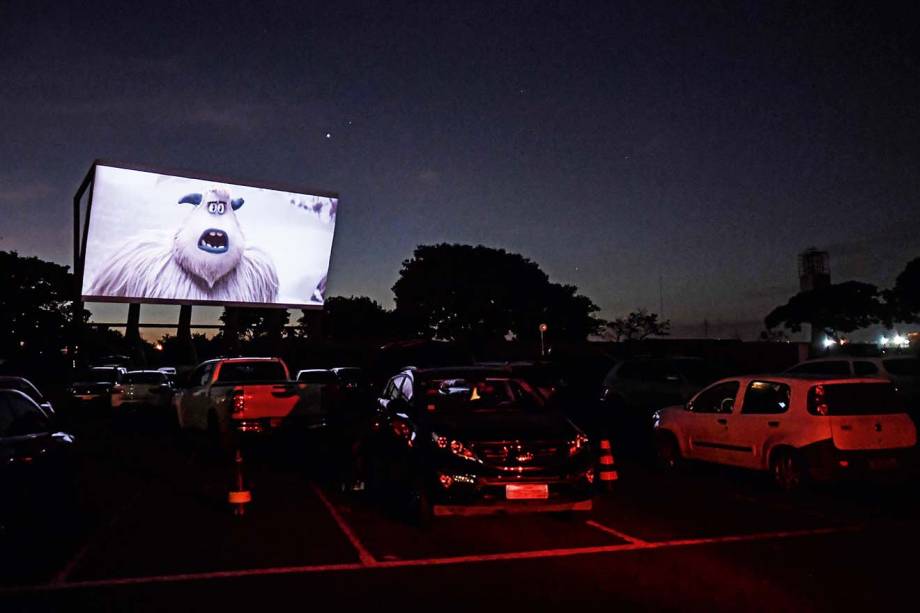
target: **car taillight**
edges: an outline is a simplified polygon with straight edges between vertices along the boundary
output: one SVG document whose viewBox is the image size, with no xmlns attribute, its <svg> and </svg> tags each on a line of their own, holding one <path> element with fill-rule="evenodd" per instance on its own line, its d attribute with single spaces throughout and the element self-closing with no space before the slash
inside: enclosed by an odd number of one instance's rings
<svg viewBox="0 0 920 613">
<path fill-rule="evenodd" d="M 238 390 L 233 393 L 231 400 L 231 409 L 232 417 L 240 417 L 243 413 L 245 409 L 245 397 L 242 390 Z"/>
<path fill-rule="evenodd" d="M 125 390 L 124 389 L 121 385 L 120 385 L 115 384 L 111 389 L 111 393 L 116 394 L 123 394 Z"/>
<path fill-rule="evenodd" d="M 824 386 L 819 384 L 813 387 L 809 390 L 808 409 L 809 413 L 814 415 L 827 416 L 829 413 L 829 409 L 827 403 L 825 390 Z"/>
</svg>

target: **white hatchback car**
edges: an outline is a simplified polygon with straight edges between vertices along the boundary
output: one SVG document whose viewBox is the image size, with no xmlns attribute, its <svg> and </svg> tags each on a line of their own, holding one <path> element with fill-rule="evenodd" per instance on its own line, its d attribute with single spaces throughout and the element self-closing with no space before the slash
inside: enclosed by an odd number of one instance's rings
<svg viewBox="0 0 920 613">
<path fill-rule="evenodd" d="M 673 468 L 683 459 L 699 460 L 771 472 L 777 484 L 784 489 L 795 489 L 809 479 L 826 480 L 851 475 L 903 469 L 914 463 L 917 438 L 914 423 L 904 411 L 903 404 L 891 382 L 876 378 L 840 378 L 760 375 L 722 379 L 699 392 L 684 406 L 669 407 L 656 412 L 654 423 L 658 456 L 663 466 Z"/>
</svg>

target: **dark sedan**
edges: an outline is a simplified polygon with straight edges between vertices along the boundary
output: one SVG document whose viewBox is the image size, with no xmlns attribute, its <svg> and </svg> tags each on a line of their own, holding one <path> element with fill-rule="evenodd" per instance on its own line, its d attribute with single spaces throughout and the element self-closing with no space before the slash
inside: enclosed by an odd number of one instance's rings
<svg viewBox="0 0 920 613">
<path fill-rule="evenodd" d="M 111 400 L 113 391 L 123 382 L 126 369 L 118 366 L 91 367 L 77 372 L 74 377 L 74 381 L 70 387 L 71 399 L 75 406 L 94 406 L 104 408 L 111 408 Z"/>
<path fill-rule="evenodd" d="M 378 416 L 366 446 L 369 488 L 407 505 L 415 517 L 423 522 L 432 515 L 475 514 L 498 511 L 548 511 L 557 512 L 590 511 L 592 507 L 593 455 L 587 437 L 562 414 L 549 409 L 526 381 L 511 377 L 506 370 L 485 370 L 473 368 L 407 370 L 390 379 L 378 404 Z"/>
<path fill-rule="evenodd" d="M 74 501 L 74 437 L 67 433 L 56 432 L 44 411 L 24 393 L 14 390 L 0 389 L 0 489 L 3 493 L 0 505 L 0 534 L 11 528 L 51 514 L 66 512 L 66 506 Z"/>
</svg>

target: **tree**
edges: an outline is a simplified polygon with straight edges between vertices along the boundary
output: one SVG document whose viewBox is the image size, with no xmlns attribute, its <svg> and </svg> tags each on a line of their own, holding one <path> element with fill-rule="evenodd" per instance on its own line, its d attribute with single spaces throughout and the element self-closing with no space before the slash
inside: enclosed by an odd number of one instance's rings
<svg viewBox="0 0 920 613">
<path fill-rule="evenodd" d="M 537 264 L 520 255 L 486 247 L 453 244 L 419 245 L 409 260 L 404 261 L 399 278 L 393 287 L 396 304 L 395 318 L 406 325 L 409 332 L 424 338 L 478 342 L 503 339 L 510 333 L 522 341 L 539 339 L 539 323 L 547 323 L 554 339 L 583 340 L 597 329 L 601 322 L 591 315 L 599 309 L 589 298 L 577 295 L 577 287 L 552 283 Z"/>
<path fill-rule="evenodd" d="M 248 341 L 263 337 L 272 338 L 280 338 L 285 326 L 289 323 L 290 313 L 286 309 L 250 307 L 225 307 L 224 311 L 220 318 L 221 322 L 229 329 L 235 327 L 236 333 L 241 340 Z"/>
<path fill-rule="evenodd" d="M 670 320 L 658 321 L 658 313 L 650 313 L 645 309 L 639 309 L 630 313 L 625 317 L 621 317 L 607 323 L 608 334 L 617 342 L 626 341 L 641 340 L 651 336 L 667 336 L 670 332 Z"/>
<path fill-rule="evenodd" d="M 801 292 L 791 298 L 786 304 L 773 309 L 764 320 L 768 331 L 782 325 L 794 332 L 801 332 L 802 324 L 807 323 L 812 326 L 812 342 L 817 342 L 821 333 L 835 339 L 839 333 L 845 333 L 877 323 L 886 319 L 887 313 L 885 306 L 880 299 L 880 293 L 874 285 L 853 281 L 849 281 L 809 291 Z"/>
<path fill-rule="evenodd" d="M 895 285 L 892 289 L 885 293 L 886 301 L 889 305 L 891 310 L 891 319 L 907 322 L 913 322 L 920 318 L 920 258 L 915 258 L 909 262 L 896 279 Z"/>
<path fill-rule="evenodd" d="M 326 299 L 324 306 L 325 316 L 323 324 L 323 335 L 333 340 L 344 341 L 367 339 L 378 339 L 389 336 L 391 332 L 391 312 L 385 309 L 375 301 L 366 296 L 332 297 Z"/>
<path fill-rule="evenodd" d="M 0 320 L 3 324 L 0 328 L 0 358 L 10 358 L 16 356 L 38 356 L 59 355 L 70 339 L 74 290 L 74 279 L 67 267 L 33 257 L 21 257 L 15 252 L 0 251 L 0 286 L 5 289 L 0 294 Z M 88 320 L 89 312 L 83 311 L 83 321 Z"/>
</svg>

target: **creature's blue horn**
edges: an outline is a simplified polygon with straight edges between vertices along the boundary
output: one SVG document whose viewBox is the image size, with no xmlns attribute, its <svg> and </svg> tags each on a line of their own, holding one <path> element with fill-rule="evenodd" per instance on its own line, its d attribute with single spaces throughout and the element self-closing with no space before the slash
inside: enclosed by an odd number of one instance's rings
<svg viewBox="0 0 920 613">
<path fill-rule="evenodd" d="M 178 201 L 179 204 L 186 203 L 190 203 L 196 205 L 196 206 L 200 204 L 202 199 L 202 193 L 192 193 L 184 196 Z"/>
<path fill-rule="evenodd" d="M 240 208 L 244 203 L 244 199 L 242 198 L 232 199 L 231 204 L 231 205 L 234 211 Z"/>
</svg>

